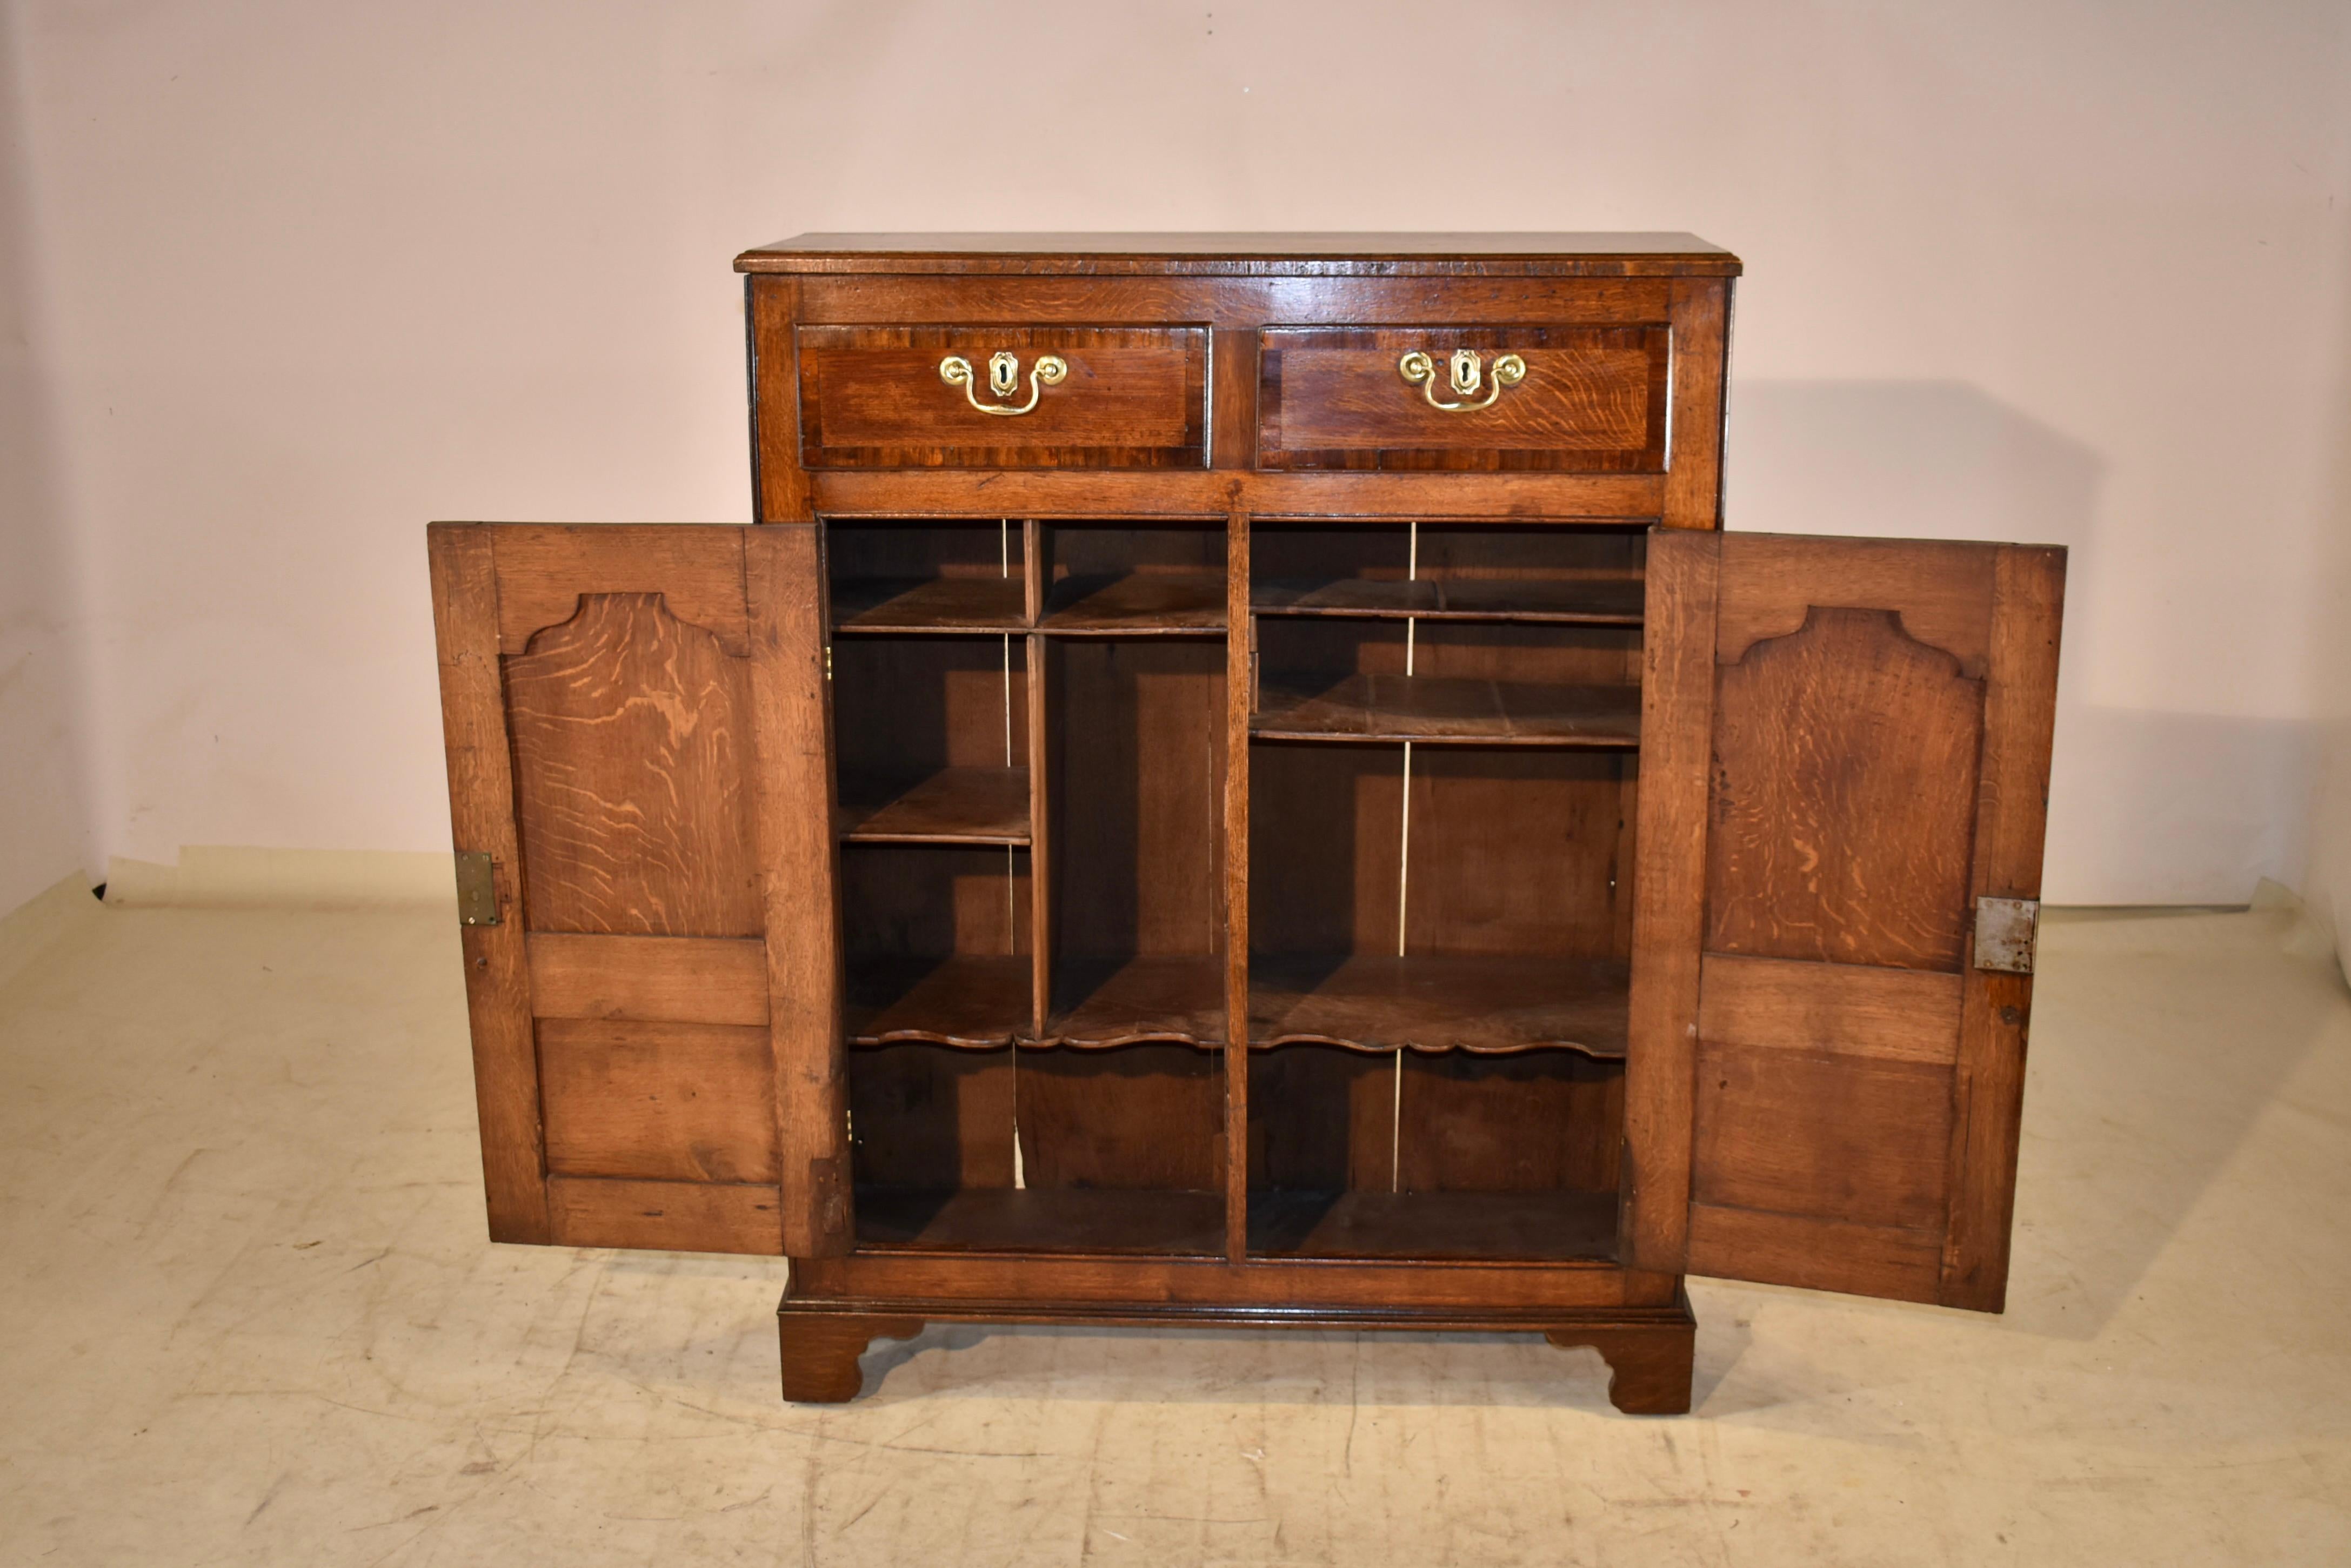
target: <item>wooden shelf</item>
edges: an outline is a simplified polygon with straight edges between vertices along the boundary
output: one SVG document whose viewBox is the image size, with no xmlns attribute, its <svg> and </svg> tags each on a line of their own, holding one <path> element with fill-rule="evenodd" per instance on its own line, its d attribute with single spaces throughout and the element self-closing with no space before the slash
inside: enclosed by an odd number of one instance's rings
<svg viewBox="0 0 2351 1568">
<path fill-rule="evenodd" d="M 846 579 L 831 585 L 831 609 L 835 629 L 845 633 L 966 635 L 1025 631 L 1026 628 L 1025 591 L 1022 578 L 1016 576 L 938 577 L 925 579 Z"/>
<path fill-rule="evenodd" d="M 1485 1054 L 1566 1047 L 1596 1058 L 1623 1058 L 1628 1035 L 1629 969 L 1621 961 L 1541 957 L 1443 956 L 1295 956 L 1258 954 L 1251 957 L 1250 1029 L 1252 1048 L 1297 1042 L 1320 1042 L 1365 1050 L 1462 1051 Z"/>
<path fill-rule="evenodd" d="M 852 962 L 845 968 L 844 1028 L 854 1044 L 877 1044 L 898 1041 L 922 1041 L 971 1047 L 1005 1046 L 1031 1027 L 1031 961 L 1027 955 L 986 956 L 956 955 L 944 959 L 904 959 Z"/>
<path fill-rule="evenodd" d="M 1249 1200 L 1248 1249 L 1252 1255 L 1284 1257 L 1515 1261 L 1614 1261 L 1617 1250 L 1618 1195 L 1614 1192 L 1555 1191 L 1427 1193 L 1251 1191 Z"/>
<path fill-rule="evenodd" d="M 907 787 L 844 780 L 844 799 L 836 809 L 836 829 L 841 838 L 850 842 L 1025 845 L 1030 843 L 1029 780 L 1027 768 L 958 767 L 945 769 Z"/>
<path fill-rule="evenodd" d="M 1045 632 L 1091 635 L 1170 636 L 1223 632 L 1226 625 L 1227 587 L 1222 573 L 1189 572 L 1137 572 L 1120 576 L 1071 576 L 1052 585 L 1040 628 Z"/>
<path fill-rule="evenodd" d="M 1511 683 L 1462 678 L 1355 674 L 1315 693 L 1267 684 L 1249 723 L 1253 735 L 1266 739 L 1443 742 L 1635 749 L 1639 743 L 1640 692 L 1636 686 L 1564 686 Z"/>
<path fill-rule="evenodd" d="M 928 1190 L 860 1188 L 854 1195 L 857 1247 L 861 1251 L 1061 1252 L 1222 1257 L 1225 1248 L 1224 1199 L 1221 1192 L 1187 1190 L 983 1188 Z"/>
<path fill-rule="evenodd" d="M 1219 955 L 1138 957 L 1122 961 L 1063 958 L 1056 991 L 1077 1001 L 1055 1013 L 1045 1033 L 1052 1044 L 1081 1047 L 1113 1046 L 1144 1040 L 1174 1040 L 1200 1044 L 1219 1044 L 1226 1039 L 1224 960 Z"/>
<path fill-rule="evenodd" d="M 1263 616 L 1440 619 L 1638 627 L 1645 618 L 1645 585 L 1636 579 L 1580 580 L 1470 578 L 1422 580 L 1368 579 L 1278 579 L 1254 585 L 1251 609 Z"/>
</svg>

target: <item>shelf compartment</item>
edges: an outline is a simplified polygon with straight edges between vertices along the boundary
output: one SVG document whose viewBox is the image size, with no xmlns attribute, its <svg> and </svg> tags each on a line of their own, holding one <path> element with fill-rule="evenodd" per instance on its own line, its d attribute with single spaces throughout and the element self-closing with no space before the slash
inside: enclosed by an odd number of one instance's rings
<svg viewBox="0 0 2351 1568">
<path fill-rule="evenodd" d="M 1248 1249 L 1251 1256 L 1457 1261 L 1612 1261 L 1615 1257 L 1619 1198 L 1614 1191 L 1404 1192 L 1265 1190 L 1250 1194 Z"/>
<path fill-rule="evenodd" d="M 1250 1029 L 1252 1048 L 1298 1042 L 1330 1044 L 1362 1051 L 1464 1052 L 1485 1054 L 1564 1047 L 1598 1059 L 1622 1059 L 1628 1037 L 1629 967 L 1621 961 L 1538 956 L 1251 955 Z"/>
<path fill-rule="evenodd" d="M 1032 1029 L 1030 959 L 1027 956 L 956 954 L 941 959 L 893 957 L 852 960 L 845 968 L 844 1026 L 853 1044 L 874 1045 L 901 1041 L 923 1041 L 949 1045 L 980 1048 L 1007 1045 Z"/>
<path fill-rule="evenodd" d="M 1260 582 L 1252 589 L 1252 611 L 1262 616 L 1430 619 L 1636 627 L 1644 620 L 1645 587 L 1641 581 L 1622 579 L 1580 580 L 1466 578 L 1441 579 L 1295 578 Z"/>
<path fill-rule="evenodd" d="M 1157 636 L 1221 634 L 1226 627 L 1227 589 L 1225 576 L 1219 572 L 1139 571 L 1118 575 L 1068 576 L 1052 585 L 1040 628 L 1049 634 Z"/>
<path fill-rule="evenodd" d="M 1024 584 L 1020 576 L 914 578 L 857 578 L 835 582 L 831 592 L 834 629 L 842 633 L 971 635 L 1023 631 L 1027 628 Z"/>
<path fill-rule="evenodd" d="M 1226 1039 L 1224 961 L 1220 955 L 1141 956 L 1128 960 L 1064 959 L 1056 978 L 1057 992 L 1075 1000 L 1051 1018 L 1044 1033 L 1052 1044 L 1086 1048 L 1109 1047 L 1152 1040 L 1178 1040 L 1196 1044 L 1220 1044 Z"/>
<path fill-rule="evenodd" d="M 1043 1252 L 1217 1257 L 1224 1253 L 1224 1199 L 1221 1192 L 1207 1190 L 966 1188 L 912 1190 L 881 1189 L 861 1189 L 855 1195 L 857 1246 L 862 1251 Z"/>
<path fill-rule="evenodd" d="M 1026 767 L 948 767 L 909 785 L 870 780 L 845 780 L 835 820 L 840 836 L 850 842 L 1025 845 L 1030 843 L 1029 776 Z"/>
<path fill-rule="evenodd" d="M 1253 736 L 1265 740 L 1454 742 L 1484 744 L 1636 749 L 1640 741 L 1640 691 L 1635 685 L 1579 686 L 1506 682 L 1474 678 L 1357 673 L 1319 691 L 1266 685 L 1249 723 Z"/>
</svg>

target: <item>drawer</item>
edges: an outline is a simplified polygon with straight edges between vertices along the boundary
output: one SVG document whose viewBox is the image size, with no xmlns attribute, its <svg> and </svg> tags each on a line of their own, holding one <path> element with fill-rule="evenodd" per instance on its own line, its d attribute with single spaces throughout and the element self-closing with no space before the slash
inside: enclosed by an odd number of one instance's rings
<svg viewBox="0 0 2351 1568">
<path fill-rule="evenodd" d="M 1208 332 L 1201 327 L 810 326 L 796 330 L 802 464 L 809 468 L 1177 468 L 1206 466 Z"/>
<path fill-rule="evenodd" d="M 1665 323 L 1633 325 L 1454 327 L 1271 327 L 1260 332 L 1258 464 L 1266 469 L 1334 469 L 1661 472 L 1665 469 L 1670 336 Z"/>
</svg>

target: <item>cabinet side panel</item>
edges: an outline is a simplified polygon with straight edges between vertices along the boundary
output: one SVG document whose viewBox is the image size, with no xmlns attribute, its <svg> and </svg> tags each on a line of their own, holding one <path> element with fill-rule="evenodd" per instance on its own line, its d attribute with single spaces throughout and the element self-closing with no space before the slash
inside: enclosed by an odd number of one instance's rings
<svg viewBox="0 0 2351 1568">
<path fill-rule="evenodd" d="M 769 276 L 751 278 L 747 291 L 755 494 L 754 520 L 760 523 L 802 523 L 811 518 L 810 488 L 799 449 L 799 376 L 794 348 L 794 328 L 799 312 L 802 284 L 795 277 Z"/>
<path fill-rule="evenodd" d="M 791 1256 L 829 1256 L 848 1251 L 852 1232 L 845 1076 L 840 991 L 841 963 L 830 731 L 825 687 L 823 575 L 812 524 L 754 530 L 745 541 L 753 645 L 751 680 L 757 779 L 754 805 L 763 888 L 783 1248 Z"/>
<path fill-rule="evenodd" d="M 1677 279 L 1672 286 L 1669 308 L 1672 344 L 1671 423 L 1662 521 L 1668 528 L 1715 529 L 1720 527 L 1722 465 L 1730 284 L 1728 279 Z"/>
<path fill-rule="evenodd" d="M 2060 550 L 2011 546 L 2001 549 L 1997 562 L 1978 826 L 1971 889 L 1974 897 L 2038 899 L 2043 855 L 2065 560 Z M 1974 969 L 1971 935 L 1960 1025 L 1950 1162 L 1954 1176 L 1942 1262 L 1939 1298 L 1944 1304 L 1996 1312 L 2004 1308 L 2032 979 L 2028 975 Z"/>
<path fill-rule="evenodd" d="M 461 928 L 490 1234 L 496 1241 L 545 1243 L 550 1240 L 541 1138 L 541 1115 L 531 1020 L 510 765 L 498 653 L 497 583 L 491 533 L 479 526 L 435 524 L 428 536 L 455 847 L 492 857 L 499 924 Z"/>
<path fill-rule="evenodd" d="M 1634 864 L 1630 1036 L 1625 1088 L 1625 1179 L 1622 1231 L 1629 1262 L 1637 1268 L 1679 1273 L 1687 1258 L 1692 1150 L 1694 1059 L 1699 998 L 1699 954 L 1703 929 L 1708 765 L 1713 722 L 1715 623 L 1720 536 L 1659 530 L 1648 551 L 1638 827 Z"/>
</svg>

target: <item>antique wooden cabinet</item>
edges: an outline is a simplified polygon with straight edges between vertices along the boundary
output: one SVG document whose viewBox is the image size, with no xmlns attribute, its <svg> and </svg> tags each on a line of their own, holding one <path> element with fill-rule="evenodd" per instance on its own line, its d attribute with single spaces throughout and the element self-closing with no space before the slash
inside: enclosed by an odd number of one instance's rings
<svg viewBox="0 0 2351 1568">
<path fill-rule="evenodd" d="M 746 254 L 757 526 L 434 525 L 431 551 L 490 1230 L 501 1241 L 789 1255 L 781 1355 L 788 1398 L 850 1398 L 866 1344 L 933 1320 L 1526 1330 L 1602 1350 L 1624 1410 L 1687 1409 L 1693 1329 L 1681 1277 L 1692 1272 L 1999 1311 L 2005 1285 L 2062 593 L 2063 551 L 2037 546 L 1719 533 L 1731 254 L 1683 235 L 1051 236 L 815 236 Z"/>
</svg>

